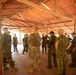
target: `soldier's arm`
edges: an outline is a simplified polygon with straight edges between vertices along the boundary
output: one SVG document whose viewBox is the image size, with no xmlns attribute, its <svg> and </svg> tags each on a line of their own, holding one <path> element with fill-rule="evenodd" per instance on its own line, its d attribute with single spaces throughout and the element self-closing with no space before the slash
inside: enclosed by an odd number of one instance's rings
<svg viewBox="0 0 76 75">
<path fill-rule="evenodd" d="M 67 48 L 67 50 L 71 47 L 72 43 L 70 42 Z"/>
<path fill-rule="evenodd" d="M 16 36 L 17 40 L 16 42 L 18 43 L 18 38 Z"/>
<path fill-rule="evenodd" d="M 10 37 L 10 44 L 12 40 L 11 39 L 11 34 Z"/>
<path fill-rule="evenodd" d="M 5 35 L 3 35 L 2 38 L 2 43 L 3 45 L 7 45 L 7 40 Z"/>
<path fill-rule="evenodd" d="M 14 42 L 14 36 L 12 40 L 13 40 L 13 44 Z"/>
<path fill-rule="evenodd" d="M 58 46 L 59 42 L 57 41 L 55 44 L 55 48 L 57 52 L 58 50 Z"/>
<path fill-rule="evenodd" d="M 66 37 L 67 43 L 66 41 L 67 45 L 67 49 L 68 51 L 71 46 L 72 44 L 72 41 L 71 41 L 67 38 Z"/>
<path fill-rule="evenodd" d="M 41 36 L 39 34 L 40 42 L 41 40 Z"/>
<path fill-rule="evenodd" d="M 56 40 L 55 47 L 56 51 L 60 51 L 58 49 L 59 39 L 58 37 Z"/>
</svg>

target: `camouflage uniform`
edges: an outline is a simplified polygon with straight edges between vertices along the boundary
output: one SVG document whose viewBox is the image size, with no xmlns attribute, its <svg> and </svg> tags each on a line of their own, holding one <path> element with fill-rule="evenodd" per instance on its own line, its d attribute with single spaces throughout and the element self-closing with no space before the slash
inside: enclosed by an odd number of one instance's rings
<svg viewBox="0 0 76 75">
<path fill-rule="evenodd" d="M 67 50 L 66 49 L 69 43 L 68 37 L 67 39 L 66 36 L 62 35 L 60 35 L 57 39 L 58 43 L 59 41 L 58 48 L 57 57 L 57 61 L 58 71 L 59 75 L 65 75 L 66 71 L 66 60 Z"/>
<path fill-rule="evenodd" d="M 48 66 L 46 67 L 51 68 L 52 66 L 52 55 L 53 57 L 53 61 L 56 68 L 57 66 L 56 53 L 55 47 L 56 37 L 57 36 L 52 36 L 49 38 L 48 45 Z"/>
<path fill-rule="evenodd" d="M 14 53 L 16 49 L 17 53 L 18 52 L 17 47 L 17 37 L 13 37 L 13 41 Z"/>
<path fill-rule="evenodd" d="M 3 67 L 6 67 L 6 62 L 7 60 L 9 64 L 11 68 L 12 67 L 14 66 L 14 61 L 12 61 L 12 57 L 10 49 L 10 45 L 9 40 L 10 42 L 9 35 L 5 33 L 2 35 L 2 55 L 3 63 Z"/>
<path fill-rule="evenodd" d="M 34 58 L 35 55 L 38 67 L 40 67 L 41 63 L 40 62 L 40 41 L 41 39 L 38 33 L 34 33 L 30 35 L 29 38 L 29 43 L 30 47 L 29 54 L 30 63 L 30 67 L 33 68 Z"/>
</svg>

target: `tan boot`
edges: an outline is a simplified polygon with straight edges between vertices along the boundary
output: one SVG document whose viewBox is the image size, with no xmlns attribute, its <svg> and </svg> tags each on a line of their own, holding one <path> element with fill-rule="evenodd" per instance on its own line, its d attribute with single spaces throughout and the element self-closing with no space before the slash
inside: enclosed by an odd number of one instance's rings
<svg viewBox="0 0 76 75">
<path fill-rule="evenodd" d="M 38 71 L 41 72 L 43 70 L 40 68 L 38 68 Z"/>
<path fill-rule="evenodd" d="M 33 73 L 34 72 L 33 68 L 29 68 L 26 70 L 30 73 Z"/>
<path fill-rule="evenodd" d="M 4 72 L 5 70 L 9 70 L 9 67 L 4 66 L 3 68 Z"/>
<path fill-rule="evenodd" d="M 10 71 L 17 71 L 17 68 L 14 67 L 10 67 Z"/>
</svg>

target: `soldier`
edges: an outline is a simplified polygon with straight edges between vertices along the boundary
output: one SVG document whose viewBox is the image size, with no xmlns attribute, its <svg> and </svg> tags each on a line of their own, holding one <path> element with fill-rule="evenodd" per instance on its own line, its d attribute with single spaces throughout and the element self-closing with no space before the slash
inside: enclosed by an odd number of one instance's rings
<svg viewBox="0 0 76 75">
<path fill-rule="evenodd" d="M 43 35 L 45 34 L 42 34 L 42 54 L 44 54 L 44 52 L 47 53 L 47 46 L 46 48 L 47 41 L 47 37 Z"/>
<path fill-rule="evenodd" d="M 18 52 L 17 47 L 18 40 L 16 36 L 16 34 L 14 34 L 13 41 L 14 53 L 16 49 L 16 52 Z"/>
<path fill-rule="evenodd" d="M 35 56 L 37 63 L 38 67 L 38 71 L 39 71 L 43 70 L 41 68 L 40 55 L 40 44 L 41 38 L 39 34 L 38 32 L 37 34 L 38 29 L 36 28 L 34 29 L 34 33 L 30 34 L 29 39 L 29 43 L 30 47 L 29 54 L 30 64 L 30 68 L 26 70 L 31 73 L 34 71 L 34 65 L 33 67 L 34 61 L 34 56 Z"/>
<path fill-rule="evenodd" d="M 50 37 L 48 43 L 48 64 L 47 68 L 52 68 L 52 55 L 53 57 L 53 61 L 56 68 L 57 66 L 56 55 L 55 44 L 56 40 L 56 36 L 55 36 L 53 31 L 52 31 L 48 34 L 50 34 Z"/>
<path fill-rule="evenodd" d="M 66 75 L 66 59 L 67 51 L 70 47 L 71 46 L 71 42 L 69 42 L 68 37 L 67 39 L 65 35 L 63 35 L 63 30 L 61 29 L 60 28 L 58 32 L 59 36 L 56 41 L 55 45 L 57 56 L 57 61 L 58 71 L 59 75 Z"/>
<path fill-rule="evenodd" d="M 6 28 L 7 27 L 3 28 L 4 33 L 2 35 L 2 56 L 3 66 L 3 70 L 11 69 L 9 70 L 12 71 L 16 70 L 18 69 L 14 67 L 14 60 L 13 62 L 12 57 L 10 49 L 10 45 L 9 41 L 10 41 L 8 33 L 8 29 Z M 10 66 L 10 68 L 7 67 L 6 62 L 7 60 Z"/>
<path fill-rule="evenodd" d="M 67 51 L 68 54 L 71 54 L 71 50 L 72 52 L 71 48 L 71 46 Z M 68 37 L 69 41 L 72 41 L 72 38 L 70 38 L 70 35 L 67 35 L 67 39 Z"/>
<path fill-rule="evenodd" d="M 73 40 L 71 39 L 70 36 L 69 34 L 67 38 L 71 41 Z"/>
<path fill-rule="evenodd" d="M 24 35 L 24 38 L 22 39 L 24 48 L 22 53 L 23 55 L 25 51 L 27 54 L 28 50 L 28 34 Z"/>
<path fill-rule="evenodd" d="M 70 67 L 75 67 L 76 65 L 76 33 L 73 32 L 72 35 L 73 38 L 71 48 L 71 54 L 72 64 L 71 62 Z"/>
</svg>

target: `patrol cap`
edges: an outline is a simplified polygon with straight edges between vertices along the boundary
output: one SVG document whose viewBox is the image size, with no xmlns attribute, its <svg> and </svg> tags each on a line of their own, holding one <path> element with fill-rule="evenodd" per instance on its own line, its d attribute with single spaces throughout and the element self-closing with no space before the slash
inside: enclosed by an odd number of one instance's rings
<svg viewBox="0 0 76 75">
<path fill-rule="evenodd" d="M 7 30 L 9 28 L 5 27 L 4 26 L 3 30 Z"/>
<path fill-rule="evenodd" d="M 54 34 L 53 30 L 52 32 L 51 30 L 49 34 Z"/>
</svg>

